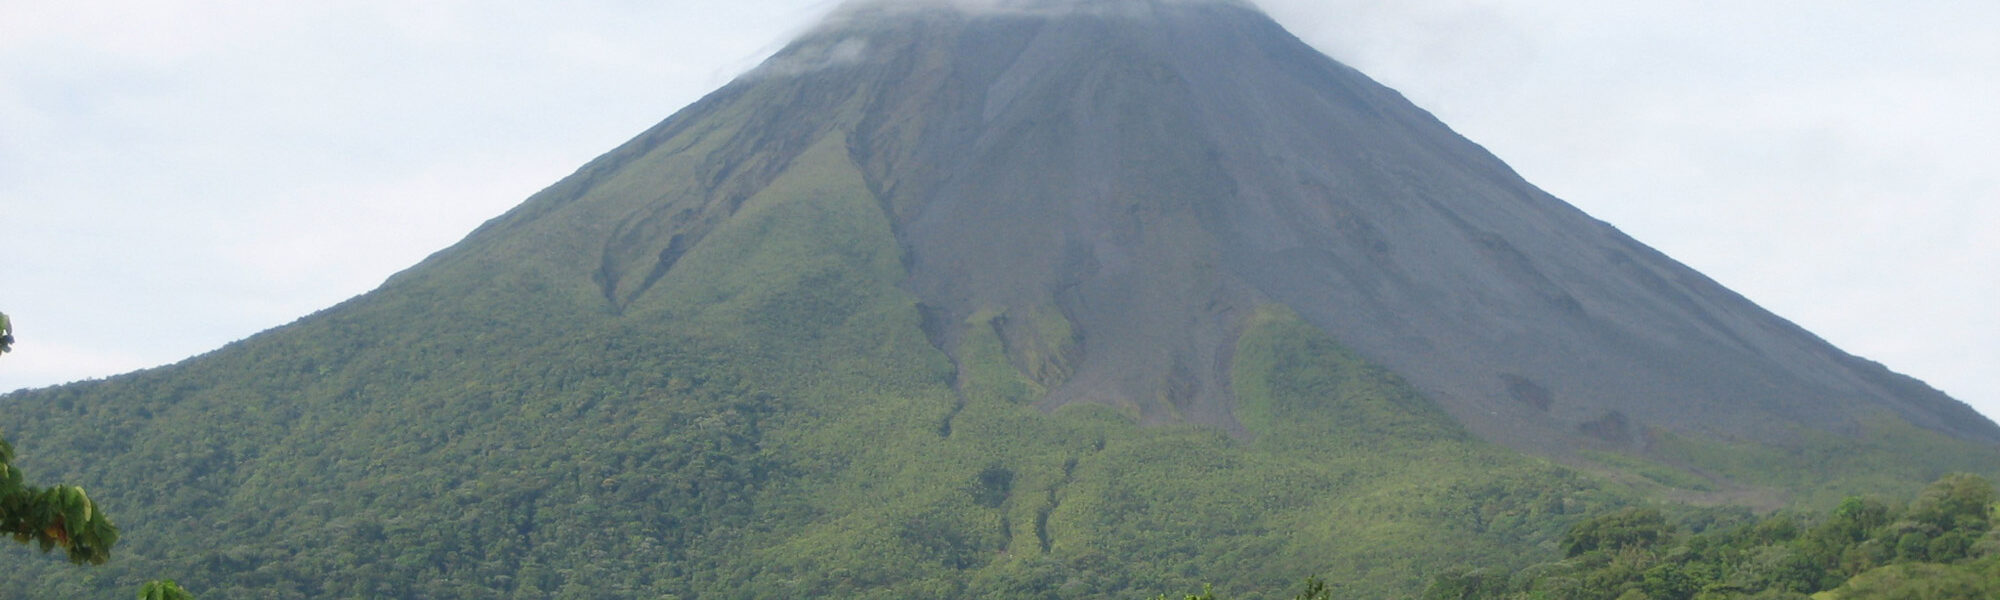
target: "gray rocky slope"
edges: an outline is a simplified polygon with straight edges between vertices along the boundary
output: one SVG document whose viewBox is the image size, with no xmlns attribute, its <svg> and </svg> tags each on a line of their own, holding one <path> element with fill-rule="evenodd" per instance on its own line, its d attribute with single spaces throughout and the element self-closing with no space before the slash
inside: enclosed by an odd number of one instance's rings
<svg viewBox="0 0 2000 600">
<path fill-rule="evenodd" d="M 2000 443 L 2000 428 L 1941 392 L 1839 349 L 1522 180 L 1505 164 L 1391 90 L 1305 45 L 1255 8 L 1240 3 L 1127 0 L 1091 3 L 862 3 L 848 6 L 755 70 L 491 223 L 434 262 L 544 230 L 588 233 L 587 265 L 608 311 L 630 308 L 689 250 L 817 140 L 840 134 L 902 244 L 906 289 L 920 299 L 932 342 L 954 356 L 966 326 L 995 327 L 1015 367 L 1047 388 L 1042 407 L 1095 401 L 1126 407 L 1148 422 L 1190 420 L 1242 431 L 1231 416 L 1230 353 L 1242 324 L 1261 306 L 1282 303 L 1367 357 L 1403 375 L 1476 433 L 1516 447 L 1559 452 L 1576 444 L 1643 445 L 1649 431 L 1666 430 L 1736 437 L 1776 435 L 1795 425 L 1840 432 L 1886 414 L 1967 440 Z M 652 189 L 628 182 L 659 153 L 697 154 L 689 171 L 648 176 L 677 182 Z M 675 135 L 713 128 L 695 148 L 662 148 Z M 752 125 L 723 132 L 717 123 L 746 120 Z"/>
</svg>

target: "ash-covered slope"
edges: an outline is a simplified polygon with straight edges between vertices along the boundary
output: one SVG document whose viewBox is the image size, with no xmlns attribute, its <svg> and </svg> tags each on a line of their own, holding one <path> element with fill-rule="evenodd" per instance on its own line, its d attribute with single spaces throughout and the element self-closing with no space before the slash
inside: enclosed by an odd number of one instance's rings
<svg viewBox="0 0 2000 600">
<path fill-rule="evenodd" d="M 1363 354 L 1406 376 L 1476 432 L 1515 445 L 1550 449 L 1586 436 L 1614 444 L 1631 444 L 1652 428 L 1745 436 L 1797 424 L 1834 431 L 1885 413 L 1968 440 L 2000 442 L 2000 429 L 1954 399 L 1839 350 L 1525 182 L 1502 163 L 1397 94 L 1309 48 L 1252 7 L 1232 2 L 1115 1 L 959 5 L 895 2 L 854 4 L 742 79 L 466 242 L 479 247 L 560 222 L 600 233 L 602 256 L 590 256 L 606 305 L 616 311 L 636 302 L 744 198 L 811 143 L 838 135 L 893 225 L 909 278 L 901 285 L 921 299 L 932 342 L 955 357 L 969 327 L 997 331 L 1015 368 L 1035 382 L 1042 407 L 1089 401 L 1127 407 L 1151 422 L 1186 420 L 1238 428 L 1231 415 L 1230 348 L 1247 315 L 1262 304 L 1284 304 Z M 674 181 L 675 194 L 604 189 L 603 178 L 666 154 L 710 151 L 693 187 Z M 726 114 L 748 115 L 757 129 L 715 133 L 699 148 L 657 148 L 652 144 L 685 128 L 703 128 Z"/>
</svg>

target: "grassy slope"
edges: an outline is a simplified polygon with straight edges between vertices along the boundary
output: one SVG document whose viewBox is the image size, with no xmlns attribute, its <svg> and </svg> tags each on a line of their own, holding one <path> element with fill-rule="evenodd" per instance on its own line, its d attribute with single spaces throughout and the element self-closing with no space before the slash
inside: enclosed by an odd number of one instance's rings
<svg viewBox="0 0 2000 600">
<path fill-rule="evenodd" d="M 1902 496 L 1943 475 L 1956 472 L 1973 473 L 1989 477 L 2000 476 L 2000 451 L 1918 428 L 1890 415 L 1863 423 L 1857 435 L 1850 436 L 1812 430 L 1785 431 L 1794 441 L 1780 445 L 1748 440 L 1719 440 L 1683 435 L 1663 435 L 1655 447 L 1656 456 L 1727 481 L 1789 491 L 1792 505 L 1820 508 L 1831 506 L 1850 495 Z"/>
</svg>

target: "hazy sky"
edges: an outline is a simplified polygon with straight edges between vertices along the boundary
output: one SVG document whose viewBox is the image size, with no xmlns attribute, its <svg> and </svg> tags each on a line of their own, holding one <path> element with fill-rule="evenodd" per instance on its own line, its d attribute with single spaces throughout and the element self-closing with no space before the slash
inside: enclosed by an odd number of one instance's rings
<svg viewBox="0 0 2000 600">
<path fill-rule="evenodd" d="M 0 307 L 15 319 L 18 351 L 0 359 L 0 391 L 100 377 L 181 360 L 358 295 L 752 66 L 831 6 L 823 0 L 674 1 L 340 0 L 307 3 L 260 0 L 0 0 Z M 2000 414 L 2000 167 L 1999 4 L 1987 0 L 1608 3 L 1578 0 L 1270 0 L 1260 4 L 1309 43 L 1397 88 L 1543 187 L 1837 344 Z"/>
</svg>

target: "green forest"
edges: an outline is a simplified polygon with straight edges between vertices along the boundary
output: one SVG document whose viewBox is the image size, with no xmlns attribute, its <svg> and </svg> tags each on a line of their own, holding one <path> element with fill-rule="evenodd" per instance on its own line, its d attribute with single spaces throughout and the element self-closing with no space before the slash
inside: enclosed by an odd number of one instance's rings
<svg viewBox="0 0 2000 600">
<path fill-rule="evenodd" d="M 1954 474 L 1934 482 L 1910 501 L 1892 503 L 1860 496 L 1848 497 L 1829 513 L 1815 515 L 1797 511 L 1781 511 L 1760 517 L 1741 507 L 1630 506 L 1590 515 L 1570 526 L 1557 541 L 1565 558 L 1521 567 L 1485 567 L 1438 575 L 1416 600 L 1946 600 L 1990 598 L 2000 594 L 2000 530 L 1992 526 L 2000 514 L 2000 498 L 1990 481 L 1976 475 Z M 118 535 L 108 516 L 76 486 L 58 485 L 42 489 L 25 483 L 23 473 L 12 466 L 12 447 L 0 438 L 0 531 L 45 553 L 61 548 L 74 565 L 102 565 L 109 560 Z M 975 502 L 1001 504 L 1012 473 L 991 467 L 981 472 L 974 488 Z M 140 586 L 139 600 L 193 600 L 194 596 L 172 580 L 153 580 Z M 1344 596 L 1341 584 L 1309 577 L 1292 600 L 1329 600 Z M 1210 585 L 1202 593 L 1177 596 L 1186 600 L 1220 600 Z M 987 597 L 1035 597 L 1035 590 L 1014 589 L 1020 596 L 986 593 Z M 1173 600 L 1162 593 L 1153 600 Z"/>
<path fill-rule="evenodd" d="M 1364 365 L 1292 317 L 1274 312 L 1246 340 L 1241 376 L 1265 389 L 1263 435 L 1249 443 L 1204 427 L 1141 427 L 1109 407 L 1078 406 L 1050 415 L 1002 395 L 970 391 L 961 407 L 947 388 L 900 398 L 853 392 L 844 403 L 798 393 L 733 367 L 692 339 L 669 353 L 603 342 L 577 347 L 484 344 L 486 356 L 463 362 L 466 373 L 417 383 L 422 404 L 372 396 L 365 381 L 415 375 L 393 364 L 370 363 L 348 379 L 320 372 L 343 358 L 306 350 L 256 353 L 286 364 L 255 364 L 298 379 L 238 378 L 194 368 L 199 378 L 250 383 L 190 392 L 153 372 L 106 382 L 87 395 L 70 387 L 42 392 L 32 411 L 9 406 L 13 437 L 38 478 L 86 486 L 123 529 L 116 559 L 90 570 L 30 565 L 1 572 L 2 597 L 109 597 L 159 576 L 173 576 L 202 598 L 541 597 L 567 598 L 840 596 L 850 597 L 1128 598 L 1215 584 L 1219 593 L 1256 594 L 1314 572 L 1384 594 L 1422 587 L 1430 565 L 1511 564 L 1522 547 L 1549 544 L 1578 516 L 1621 500 L 1585 475 L 1474 440 L 1384 371 Z M 500 361 L 492 353 L 605 356 L 606 362 Z M 553 382 L 526 393 L 521 382 Z"/>
<path fill-rule="evenodd" d="M 1956 473 L 1933 483 L 1911 501 L 1891 503 L 1871 498 L 1849 497 L 1825 515 L 1786 511 L 1759 517 L 1742 508 L 1628 507 L 1588 517 L 1570 528 L 1560 540 L 1565 558 L 1516 569 L 1477 568 L 1439 576 L 1416 600 L 1976 600 L 2000 597 L 2000 531 L 1991 527 L 2000 510 L 1992 482 L 1977 476 Z M 1307 579 L 1292 600 L 1327 600 L 1340 597 L 1338 587 L 1316 577 Z M 1222 600 L 1211 588 L 1197 594 L 1155 596 L 1154 600 Z"/>
<path fill-rule="evenodd" d="M 1743 511 L 1716 510 L 1686 511 L 1675 517 L 1656 507 L 1631 507 L 1591 517 L 1571 528 L 1561 539 L 1565 558 L 1520 569 L 1480 569 L 1443 576 L 1426 591 L 1422 600 L 1807 600 L 1968 600 L 2000 597 L 2000 534 L 1992 526 L 1998 510 L 1993 484 L 1982 477 L 1961 474 L 1942 478 L 1905 503 L 1850 496 L 1830 512 L 1814 515 L 1789 510 L 1755 519 Z"/>
</svg>

